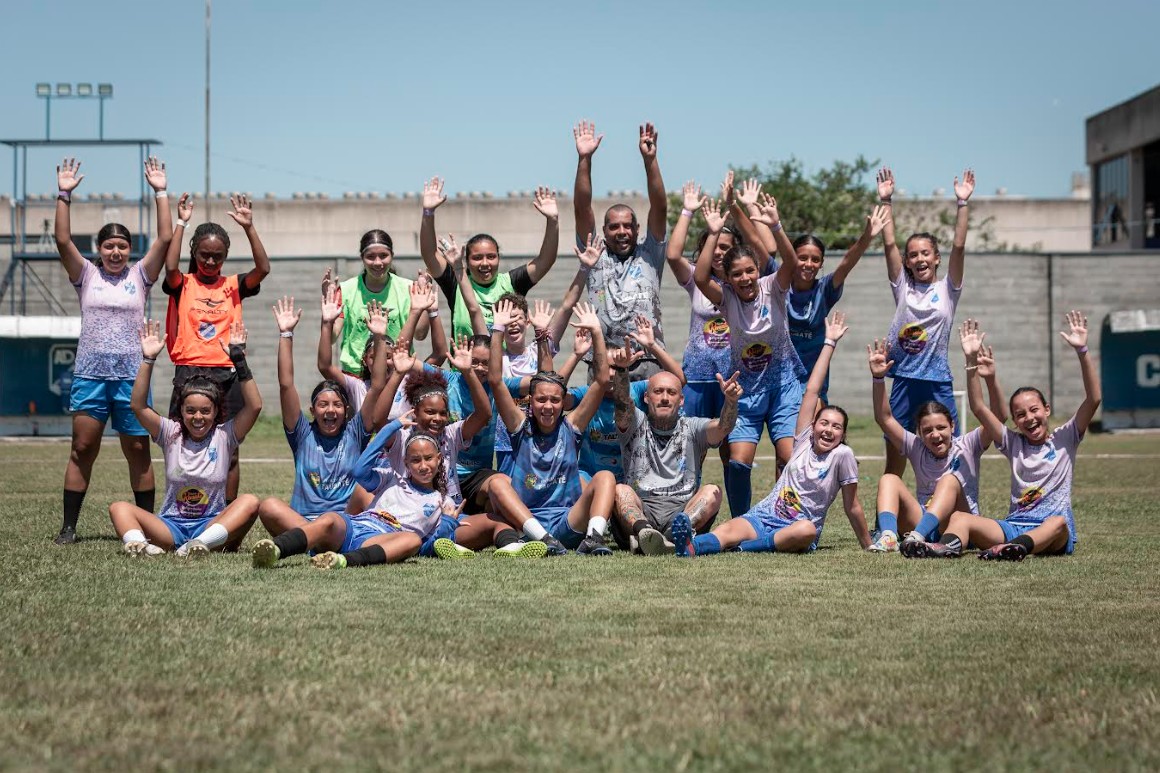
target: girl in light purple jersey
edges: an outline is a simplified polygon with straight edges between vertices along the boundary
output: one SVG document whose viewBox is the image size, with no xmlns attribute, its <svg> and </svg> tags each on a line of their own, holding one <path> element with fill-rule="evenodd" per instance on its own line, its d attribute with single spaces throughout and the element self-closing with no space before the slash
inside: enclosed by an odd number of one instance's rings
<svg viewBox="0 0 1160 773">
<path fill-rule="evenodd" d="M 1011 464 L 1011 490 L 1009 512 L 1005 519 L 996 520 L 961 511 L 955 512 L 938 544 L 919 540 L 903 542 L 904 557 L 959 557 L 968 543 L 980 548 L 979 558 L 987 560 L 1021 560 L 1029 554 L 1055 555 L 1072 553 L 1077 536 L 1070 497 L 1077 449 L 1101 401 L 1101 384 L 1087 348 L 1088 327 L 1086 317 L 1076 310 L 1067 314 L 1068 329 L 1060 335 L 1077 352 L 1086 396 L 1072 417 L 1052 431 L 1047 424 L 1052 410 L 1040 389 L 1022 386 L 1011 397 L 1009 407 L 1017 431 L 1010 430 L 984 405 L 978 378 L 978 366 L 991 357 L 982 347 L 983 334 L 964 337 L 964 349 L 967 353 L 967 387 L 972 410 L 980 422 L 996 437 L 999 450 Z"/>
</svg>

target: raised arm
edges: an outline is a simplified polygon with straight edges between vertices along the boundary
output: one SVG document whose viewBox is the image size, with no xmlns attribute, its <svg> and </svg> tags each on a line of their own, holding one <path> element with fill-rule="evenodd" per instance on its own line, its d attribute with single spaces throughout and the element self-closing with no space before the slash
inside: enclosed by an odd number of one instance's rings
<svg viewBox="0 0 1160 773">
<path fill-rule="evenodd" d="M 596 135 L 594 122 L 582 120 L 573 129 L 574 137 L 578 158 L 573 197 L 576 238 L 583 240 L 595 231 L 596 222 L 592 206 L 592 157 L 603 138 L 603 134 Z"/>
<path fill-rule="evenodd" d="M 458 283 L 459 293 L 468 312 L 473 334 L 478 335 L 488 335 L 486 320 L 471 282 L 469 273 L 462 261 L 463 249 L 457 243 L 451 233 L 439 242 L 440 254 L 446 265 L 450 266 Z"/>
<path fill-rule="evenodd" d="M 548 187 L 540 186 L 536 190 L 533 202 L 535 209 L 545 217 L 545 230 L 539 254 L 526 265 L 529 277 L 533 283 L 537 283 L 543 279 L 556 261 L 559 249 L 559 219 L 558 204 L 554 193 Z"/>
<path fill-rule="evenodd" d="M 158 356 L 165 347 L 162 322 L 146 319 L 140 331 L 140 340 L 142 352 L 142 360 L 131 392 L 130 406 L 139 422 L 152 438 L 157 438 L 160 429 L 161 417 L 149 404 L 149 398 L 152 370 Z"/>
<path fill-rule="evenodd" d="M 387 369 L 387 361 L 393 354 L 386 349 L 385 340 L 388 322 L 387 311 L 378 301 L 372 301 L 367 305 L 368 317 L 367 328 L 371 335 L 374 347 L 370 383 L 359 412 L 364 427 L 369 433 L 374 431 L 377 414 L 388 380 Z M 386 412 L 389 416 L 391 403 L 386 403 Z M 387 420 L 385 415 L 383 421 Z"/>
<path fill-rule="evenodd" d="M 582 251 L 578 246 L 573 246 L 580 265 L 565 294 L 560 306 L 554 313 L 549 324 L 549 328 L 552 340 L 558 343 L 562 341 L 575 307 L 587 289 L 587 279 L 590 272 L 598 263 L 604 248 L 603 236 L 589 234 L 585 247 Z"/>
<path fill-rule="evenodd" d="M 702 206 L 702 211 L 708 231 L 708 235 L 694 266 L 694 280 L 698 288 L 707 299 L 715 305 L 720 306 L 723 301 L 723 292 L 721 286 L 712 279 L 712 257 L 725 221 L 724 213 L 718 202 L 706 199 Z"/>
<path fill-rule="evenodd" d="M 719 417 L 710 422 L 707 428 L 707 438 L 709 443 L 715 446 L 726 440 L 734 428 L 737 419 L 739 399 L 745 393 L 739 382 L 739 371 L 735 371 L 729 379 L 725 380 L 720 374 L 715 374 L 725 399 Z"/>
<path fill-rule="evenodd" d="M 760 216 L 758 201 L 761 193 L 760 184 L 755 178 L 743 181 L 741 190 L 731 198 L 731 212 L 736 227 L 745 243 L 754 247 L 758 253 L 759 271 L 763 273 L 772 255 L 777 252 L 777 245 L 770 228 L 758 228 L 757 224 L 752 220 L 752 216 Z M 730 171 L 727 180 L 731 187 L 733 171 Z"/>
<path fill-rule="evenodd" d="M 236 194 L 229 199 L 234 210 L 227 213 L 243 230 L 248 240 L 253 256 L 255 267 L 247 273 L 243 280 L 247 288 L 252 290 L 258 287 L 263 279 L 270 273 L 270 262 L 263 244 L 253 224 L 252 200 L 244 194 Z M 238 426 L 235 420 L 235 428 Z"/>
<path fill-rule="evenodd" d="M 288 431 L 293 431 L 301 414 L 301 405 L 294 379 L 293 342 L 294 330 L 301 318 L 302 309 L 294 310 L 294 298 L 285 296 L 278 300 L 273 309 L 274 316 L 279 335 L 277 359 L 277 368 L 279 388 L 279 395 L 283 426 Z"/>
<path fill-rule="evenodd" d="M 381 474 L 377 468 L 384 458 L 382 454 L 383 450 L 403 426 L 413 426 L 414 422 L 410 418 L 413 411 L 398 419 L 393 421 L 382 428 L 368 444 L 361 454 L 356 463 L 353 472 L 356 482 L 368 491 L 374 491 L 378 489 L 382 482 Z"/>
<path fill-rule="evenodd" d="M 675 375 L 681 380 L 682 386 L 687 383 L 681 364 L 657 343 L 651 321 L 642 315 L 638 315 L 635 319 L 636 329 L 625 336 L 635 343 L 649 356 L 653 357 L 664 370 Z"/>
<path fill-rule="evenodd" d="M 957 176 L 954 180 L 954 189 L 957 200 L 956 218 L 952 249 L 949 262 L 948 277 L 952 286 L 961 287 L 964 278 L 965 246 L 969 223 L 968 201 L 975 188 L 975 176 L 972 169 L 964 170 L 962 182 Z"/>
<path fill-rule="evenodd" d="M 764 226 L 772 235 L 777 248 L 777 252 L 781 260 L 776 276 L 777 285 L 784 290 L 788 290 L 791 286 L 793 274 L 797 264 L 796 252 L 780 221 L 780 216 L 775 197 L 762 192 L 758 216 L 754 218 L 754 222 Z"/>
<path fill-rule="evenodd" d="M 577 327 L 575 334 L 573 351 L 565 360 L 558 372 L 567 384 L 575 369 L 592 347 L 591 333 L 586 329 Z"/>
<path fill-rule="evenodd" d="M 895 183 L 892 171 L 889 167 L 883 167 L 877 172 L 876 180 L 880 206 L 886 207 L 890 216 L 886 220 L 882 233 L 888 278 L 891 283 L 897 282 L 903 267 L 902 256 L 896 242 L 896 237 L 892 214 L 892 198 L 895 188 Z"/>
<path fill-rule="evenodd" d="M 807 382 L 800 407 L 795 431 L 795 435 L 799 433 L 814 421 L 820 393 L 829 369 L 829 365 L 838 342 L 848 330 L 845 314 L 836 310 L 826 321 L 824 344 Z"/>
<path fill-rule="evenodd" d="M 647 189 L 650 206 L 647 222 L 649 232 L 657 242 L 664 241 L 667 228 L 667 213 L 668 199 L 657 158 L 657 143 L 658 133 L 652 124 L 647 122 L 640 126 L 639 147 L 645 167 Z"/>
<path fill-rule="evenodd" d="M 72 192 L 77 188 L 85 176 L 79 172 L 81 163 L 72 158 L 66 158 L 57 167 L 58 193 L 55 209 L 54 235 L 61 262 L 65 269 L 70 282 L 77 282 L 81 276 L 85 259 L 72 241 L 70 204 Z"/>
<path fill-rule="evenodd" d="M 157 222 L 157 237 L 142 259 L 142 267 L 150 282 L 156 282 L 164 262 L 169 246 L 174 234 L 167 190 L 167 177 L 164 163 L 151 156 L 145 162 L 145 173 L 146 181 L 155 193 L 155 203 Z"/>
<path fill-rule="evenodd" d="M 512 304 L 508 301 L 500 301 L 493 310 L 488 378 L 497 413 L 510 433 L 518 432 L 524 421 L 525 414 L 512 397 L 503 380 L 503 346 L 504 332 L 514 317 Z"/>
<path fill-rule="evenodd" d="M 571 424 L 580 432 L 584 432 L 588 424 L 597 411 L 604 397 L 604 393 L 609 383 L 609 374 L 606 344 L 600 322 L 593 307 L 585 302 L 577 306 L 576 313 L 577 320 L 571 323 L 575 327 L 589 330 L 593 343 L 593 365 L 594 379 L 584 397 L 567 417 Z"/>
<path fill-rule="evenodd" d="M 469 341 L 462 345 L 458 345 L 452 350 L 451 363 L 462 375 L 472 401 L 474 411 L 463 421 L 462 434 L 465 443 L 469 443 L 474 437 L 488 425 L 491 417 L 491 401 L 472 366 L 471 346 Z M 501 391 L 508 391 L 501 386 Z"/>
<path fill-rule="evenodd" d="M 436 254 L 435 210 L 447 200 L 444 194 L 444 181 L 437 176 L 424 183 L 421 199 L 422 207 L 422 216 L 420 234 L 420 250 L 421 256 L 428 270 L 433 277 L 441 277 L 446 270 L 447 262 L 440 256 Z"/>
<path fill-rule="evenodd" d="M 414 282 L 409 286 L 410 306 L 408 317 L 399 335 L 400 339 L 412 342 L 416 336 L 416 331 L 426 315 L 431 335 L 432 353 L 425 361 L 437 367 L 447 358 L 448 346 L 446 335 L 438 317 L 438 300 L 434 284 L 429 281 L 422 281 L 422 274 L 421 279 Z M 421 363 L 416 367 L 421 370 Z"/>
<path fill-rule="evenodd" d="M 194 211 L 194 204 L 188 193 L 182 193 L 177 205 L 178 217 L 175 227 L 173 237 L 169 244 L 165 253 L 165 284 L 172 289 L 180 286 L 182 282 L 182 273 L 180 269 L 180 256 L 185 233 Z"/>
<path fill-rule="evenodd" d="M 607 353 L 612 367 L 611 388 L 611 394 L 614 404 L 614 421 L 619 432 L 624 433 L 629 429 L 632 424 L 636 408 L 632 399 L 628 371 L 633 361 L 631 354 L 627 349 L 613 349 Z"/>
<path fill-rule="evenodd" d="M 881 340 L 875 339 L 873 344 L 867 346 L 869 367 L 873 379 L 872 388 L 872 398 L 875 420 L 891 444 L 900 451 L 904 442 L 906 430 L 892 415 L 886 390 L 885 379 L 894 362 L 888 359 L 889 348 L 885 339 Z"/>
<path fill-rule="evenodd" d="M 334 359 L 333 333 L 335 320 L 339 318 L 342 312 L 342 308 L 337 283 L 331 282 L 326 284 L 321 305 L 321 325 L 317 353 L 317 368 L 322 377 L 339 383 L 343 383 L 343 373 L 340 366 Z"/>
<path fill-rule="evenodd" d="M 555 341 L 552 336 L 552 330 L 551 323 L 556 317 L 550 305 L 545 301 L 537 299 L 530 310 L 529 321 L 534 329 L 537 352 L 537 367 L 539 371 L 549 372 L 554 370 L 553 363 Z"/>
<path fill-rule="evenodd" d="M 1100 381 L 1087 347 L 1088 331 L 1088 320 L 1080 311 L 1070 311 L 1067 316 L 1068 330 L 1060 332 L 1063 340 L 1075 350 L 1079 359 L 1085 394 L 1085 398 L 1075 413 L 1076 430 L 1081 434 L 1085 433 L 1102 400 Z"/>
<path fill-rule="evenodd" d="M 890 208 L 879 204 L 866 219 L 866 223 L 863 230 L 855 244 L 850 247 L 833 273 L 832 283 L 835 288 L 840 287 L 861 258 L 875 236 L 881 233 L 891 215 Z"/>
<path fill-rule="evenodd" d="M 857 494 L 857 481 L 842 486 L 843 506 L 848 519 L 857 539 L 864 550 L 872 544 L 863 509 Z"/>
<path fill-rule="evenodd" d="M 263 406 L 260 393 L 246 360 L 245 349 L 248 333 L 242 321 L 230 324 L 229 346 L 222 341 L 222 346 L 227 352 L 234 367 L 243 397 L 243 405 L 234 416 L 234 433 L 238 443 L 242 442 L 257 421 Z"/>
<path fill-rule="evenodd" d="M 978 375 L 978 357 L 986 334 L 979 331 L 978 321 L 968 318 L 960 327 L 960 338 L 966 361 L 966 375 L 968 399 L 970 407 L 983 429 L 983 440 L 990 439 L 993 443 L 1003 437 L 1004 424 L 990 409 L 983 400 L 981 384 Z"/>
<path fill-rule="evenodd" d="M 691 179 L 682 188 L 682 210 L 666 247 L 666 260 L 678 283 L 682 286 L 686 285 L 692 276 L 694 269 L 683 253 L 690 225 L 696 211 L 702 206 L 703 198 L 700 187 Z"/>
<path fill-rule="evenodd" d="M 393 369 L 383 388 L 374 406 L 372 427 L 381 427 L 386 423 L 397 392 L 404 378 L 416 365 L 416 358 L 409 352 L 409 342 L 399 339 L 393 349 L 389 349 L 384 353 L 392 358 Z M 372 369 L 372 385 L 379 370 L 379 364 L 377 360 Z M 385 373 L 385 361 L 384 366 L 383 373 Z"/>
</svg>

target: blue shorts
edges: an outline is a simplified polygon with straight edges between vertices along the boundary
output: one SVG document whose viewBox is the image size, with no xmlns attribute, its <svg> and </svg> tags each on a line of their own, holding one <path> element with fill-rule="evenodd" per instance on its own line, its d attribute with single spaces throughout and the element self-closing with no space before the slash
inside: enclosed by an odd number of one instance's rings
<svg viewBox="0 0 1160 773">
<path fill-rule="evenodd" d="M 198 536 L 210 523 L 217 515 L 194 519 L 174 518 L 163 516 L 159 516 L 168 528 L 171 534 L 175 547 L 179 547 Z"/>
<path fill-rule="evenodd" d="M 751 394 L 745 394 L 740 398 L 737 422 L 729 437 L 729 442 L 742 442 L 759 443 L 764 425 L 767 429 L 773 443 L 780 439 L 794 437 L 803 395 L 801 383 L 795 380 L 780 386 L 773 386 L 768 389 Z"/>
<path fill-rule="evenodd" d="M 568 522 L 567 517 L 571 508 L 556 507 L 550 508 L 532 509 L 532 514 L 548 533 L 556 538 L 569 549 L 576 549 L 584 538 L 584 534 L 575 531 Z"/>
<path fill-rule="evenodd" d="M 140 424 L 130 406 L 130 398 L 134 380 L 101 380 L 82 377 L 74 377 L 70 394 L 70 412 L 75 413 L 83 413 L 102 423 L 108 422 L 111 414 L 113 429 L 119 434 L 133 436 L 148 436 L 148 432 Z M 151 393 L 146 404 L 151 405 Z"/>
<path fill-rule="evenodd" d="M 718 382 L 691 382 L 686 384 L 683 390 L 684 400 L 682 408 L 683 416 L 713 419 L 719 418 L 724 402 L 724 397 Z"/>
<path fill-rule="evenodd" d="M 756 515 L 747 514 L 742 516 L 752 527 L 759 538 L 769 536 L 771 537 L 781 530 L 795 523 L 799 520 L 808 520 L 804 518 L 789 520 L 776 516 L 771 515 L 763 519 Z M 812 552 L 816 550 L 821 535 L 819 531 L 806 552 Z"/>
<path fill-rule="evenodd" d="M 369 539 L 386 534 L 399 533 L 401 529 L 396 528 L 373 516 L 351 515 L 344 513 L 340 513 L 346 525 L 346 531 L 343 543 L 338 552 L 345 553 L 358 549 Z"/>
<path fill-rule="evenodd" d="M 435 556 L 434 545 L 435 541 L 442 538 L 450 539 L 454 541 L 455 537 L 455 533 L 459 525 L 458 520 L 448 515 L 442 515 L 439 522 L 434 530 L 423 542 L 420 548 L 418 556 L 430 558 Z"/>
<path fill-rule="evenodd" d="M 1011 542 L 1015 537 L 1028 532 L 1042 524 L 1037 524 L 1025 523 L 1017 524 L 1005 519 L 1001 519 L 996 521 L 1003 531 L 1005 542 Z M 1071 555 L 1074 551 L 1074 535 L 1070 531 L 1066 545 L 1060 550 L 1054 553 L 1054 555 Z M 1052 555 L 1052 553 L 1047 553 L 1044 555 Z"/>
<path fill-rule="evenodd" d="M 923 403 L 930 401 L 938 402 L 948 408 L 954 421 L 954 433 L 956 437 L 962 433 L 953 392 L 953 383 L 900 377 L 895 377 L 892 384 L 889 403 L 893 417 L 909 432 L 918 433 L 914 414 Z"/>
</svg>

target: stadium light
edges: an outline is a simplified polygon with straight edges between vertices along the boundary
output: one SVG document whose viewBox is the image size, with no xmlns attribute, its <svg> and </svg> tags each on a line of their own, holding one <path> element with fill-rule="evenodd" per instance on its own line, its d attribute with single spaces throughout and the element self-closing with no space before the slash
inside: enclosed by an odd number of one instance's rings
<svg viewBox="0 0 1160 773">
<path fill-rule="evenodd" d="M 39 97 L 47 97 L 51 95 L 51 83 L 36 83 L 36 95 Z"/>
<path fill-rule="evenodd" d="M 70 97 L 72 94 L 72 85 L 68 83 L 56 83 L 56 97 Z"/>
<path fill-rule="evenodd" d="M 91 83 L 79 83 L 76 87 L 76 95 L 79 97 L 91 97 L 93 94 L 93 88 Z"/>
<path fill-rule="evenodd" d="M 74 87 L 73 83 L 56 83 L 54 92 L 52 83 L 41 82 L 36 84 L 36 96 L 46 100 L 46 139 L 51 139 L 51 101 L 55 98 L 99 98 L 99 139 L 104 140 L 104 101 L 113 97 L 113 85 L 109 83 L 101 83 L 97 85 L 95 94 L 92 82 L 78 83 Z"/>
<path fill-rule="evenodd" d="M 98 93 L 100 97 L 112 98 L 113 94 L 113 85 L 108 83 L 102 83 L 98 85 Z"/>
</svg>

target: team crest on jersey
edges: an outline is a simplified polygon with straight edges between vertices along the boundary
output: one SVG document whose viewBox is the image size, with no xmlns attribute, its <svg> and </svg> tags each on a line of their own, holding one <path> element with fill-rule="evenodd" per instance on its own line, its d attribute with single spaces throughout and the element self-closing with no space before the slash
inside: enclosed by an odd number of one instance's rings
<svg viewBox="0 0 1160 773">
<path fill-rule="evenodd" d="M 525 477 L 523 482 L 525 488 L 533 490 L 537 488 L 538 480 L 537 476 L 533 473 L 528 473 Z"/>
<path fill-rule="evenodd" d="M 218 459 L 218 449 L 215 447 L 210 447 L 207 451 L 207 456 L 208 460 L 211 464 L 215 463 Z"/>
<path fill-rule="evenodd" d="M 952 458 L 948 470 L 951 472 L 957 472 L 961 465 L 961 458 L 959 454 L 955 454 Z"/>
<path fill-rule="evenodd" d="M 1047 445 L 1047 452 L 1044 458 L 1049 461 L 1054 461 L 1057 456 L 1056 450 L 1053 443 L 1049 442 Z"/>
<path fill-rule="evenodd" d="M 422 510 L 424 517 L 429 517 L 433 515 L 438 509 L 436 505 L 429 503 L 424 503 Z"/>
<path fill-rule="evenodd" d="M 124 284 L 124 289 L 125 293 L 131 296 L 136 294 L 136 283 L 130 280 Z"/>
<path fill-rule="evenodd" d="M 217 335 L 217 328 L 213 323 L 206 321 L 201 321 L 198 326 L 198 335 L 201 339 L 206 341 L 213 340 Z"/>
<path fill-rule="evenodd" d="M 316 490 L 320 488 L 322 482 L 321 475 L 316 471 L 312 471 L 308 473 L 307 477 L 312 487 L 314 487 Z"/>
<path fill-rule="evenodd" d="M 917 323 L 911 323 L 899 329 L 898 340 L 899 344 L 904 351 L 909 354 L 916 355 L 922 352 L 926 347 L 928 340 L 928 336 L 924 327 Z"/>
<path fill-rule="evenodd" d="M 1044 491 L 1042 487 L 1032 486 L 1023 491 L 1017 502 L 1017 506 L 1022 510 L 1033 508 L 1044 497 Z"/>
<path fill-rule="evenodd" d="M 824 480 L 828 475 L 829 470 L 831 466 L 827 465 L 819 469 L 818 476 L 818 481 Z"/>
<path fill-rule="evenodd" d="M 715 349 L 722 349 L 730 347 L 730 329 L 726 320 L 721 317 L 716 317 L 707 321 L 703 327 L 703 335 L 706 346 Z"/>
<path fill-rule="evenodd" d="M 203 489 L 193 486 L 188 486 L 180 489 L 175 496 L 175 503 L 180 516 L 186 518 L 195 518 L 202 517 L 208 507 L 209 501 L 208 495 Z"/>
<path fill-rule="evenodd" d="M 767 344 L 759 342 L 754 342 L 747 346 L 741 353 L 741 362 L 742 366 L 747 372 L 756 373 L 760 373 L 764 371 L 772 359 L 772 347 Z"/>
<path fill-rule="evenodd" d="M 930 300 L 931 305 L 938 303 L 940 299 L 937 290 L 933 295 Z"/>
</svg>

